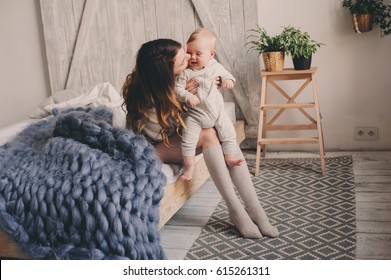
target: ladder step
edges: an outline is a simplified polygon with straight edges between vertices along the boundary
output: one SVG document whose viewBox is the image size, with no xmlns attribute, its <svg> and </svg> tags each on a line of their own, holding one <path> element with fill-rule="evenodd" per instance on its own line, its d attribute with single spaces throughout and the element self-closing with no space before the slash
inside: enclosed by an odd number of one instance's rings
<svg viewBox="0 0 391 280">
<path fill-rule="evenodd" d="M 315 104 L 314 102 L 311 102 L 307 103 L 295 103 L 277 104 L 264 104 L 262 107 L 261 105 L 261 109 L 286 109 L 305 108 L 315 108 Z"/>
<path fill-rule="evenodd" d="M 313 124 L 271 124 L 267 124 L 265 128 L 265 131 L 272 131 L 291 130 L 316 130 L 317 128 L 317 124 L 315 123 Z"/>
<path fill-rule="evenodd" d="M 269 144 L 286 144 L 290 143 L 293 144 L 312 143 L 317 143 L 319 142 L 319 138 L 317 137 L 311 137 L 309 138 L 260 138 L 258 142 L 258 145 Z"/>
</svg>

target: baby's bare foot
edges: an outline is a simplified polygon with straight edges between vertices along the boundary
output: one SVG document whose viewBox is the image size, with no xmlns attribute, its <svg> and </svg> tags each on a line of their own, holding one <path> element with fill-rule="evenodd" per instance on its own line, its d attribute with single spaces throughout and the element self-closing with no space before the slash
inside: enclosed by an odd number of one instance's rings
<svg viewBox="0 0 391 280">
<path fill-rule="evenodd" d="M 186 181 L 190 181 L 192 179 L 194 171 L 194 166 L 190 167 L 188 167 L 181 176 L 182 179 Z"/>
<path fill-rule="evenodd" d="M 239 166 L 244 163 L 244 158 L 237 157 L 233 155 L 225 155 L 225 161 L 229 169 L 230 168 L 235 166 Z"/>
</svg>

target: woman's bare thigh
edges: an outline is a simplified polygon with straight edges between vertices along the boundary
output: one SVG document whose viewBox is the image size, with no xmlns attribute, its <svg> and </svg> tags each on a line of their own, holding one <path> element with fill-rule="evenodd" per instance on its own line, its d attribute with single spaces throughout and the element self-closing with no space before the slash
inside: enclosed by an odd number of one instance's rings
<svg viewBox="0 0 391 280">
<path fill-rule="evenodd" d="M 183 159 L 181 149 L 181 137 L 177 135 L 169 137 L 170 146 L 166 145 L 162 142 L 155 145 L 155 149 L 156 153 L 163 163 L 170 164 L 178 164 L 182 163 Z M 212 146 L 220 144 L 216 131 L 212 128 L 208 128 L 206 129 L 202 129 L 196 149 L 196 154 L 202 153 L 202 150 L 209 148 Z"/>
<path fill-rule="evenodd" d="M 170 164 L 178 164 L 182 163 L 181 143 L 181 139 L 178 135 L 174 135 L 169 138 L 170 145 L 168 146 L 161 142 L 155 145 L 155 149 L 156 153 L 163 163 Z"/>
</svg>

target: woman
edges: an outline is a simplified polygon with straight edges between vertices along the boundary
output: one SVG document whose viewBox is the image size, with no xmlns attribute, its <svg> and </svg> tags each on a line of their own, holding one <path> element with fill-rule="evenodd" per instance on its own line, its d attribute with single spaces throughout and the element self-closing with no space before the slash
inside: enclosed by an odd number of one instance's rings
<svg viewBox="0 0 391 280">
<path fill-rule="evenodd" d="M 123 87 L 122 92 L 127 113 L 127 127 L 137 133 L 143 134 L 155 147 L 156 152 L 162 162 L 172 164 L 182 163 L 181 142 L 181 130 L 186 129 L 184 124 L 182 108 L 175 91 L 175 77 L 187 68 L 190 55 L 186 54 L 180 43 L 170 39 L 158 39 L 143 44 L 138 53 L 134 70 L 127 77 Z M 206 165 L 215 184 L 227 205 L 230 218 L 244 238 L 260 238 L 263 236 L 278 237 L 278 229 L 271 225 L 264 211 L 257 198 L 249 173 L 247 165 L 234 166 L 228 169 L 225 163 L 223 152 L 216 131 L 212 128 L 202 129 L 197 146 L 197 153 L 203 153 Z M 232 181 L 237 189 L 244 203 L 244 208 L 234 190 Z M 194 83 L 189 83 L 188 88 L 197 90 Z M 237 154 L 242 156 L 240 149 Z"/>
</svg>

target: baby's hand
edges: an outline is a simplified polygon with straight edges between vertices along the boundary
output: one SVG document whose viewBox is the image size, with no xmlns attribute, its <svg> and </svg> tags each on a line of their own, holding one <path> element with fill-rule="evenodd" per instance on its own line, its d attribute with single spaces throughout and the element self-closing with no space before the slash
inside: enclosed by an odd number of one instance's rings
<svg viewBox="0 0 391 280">
<path fill-rule="evenodd" d="M 200 102 L 199 98 L 197 96 L 190 94 L 188 96 L 187 94 L 186 100 L 187 104 L 192 107 L 193 107 L 199 104 Z"/>
<path fill-rule="evenodd" d="M 232 89 L 234 86 L 234 82 L 232 80 L 228 79 L 224 80 L 222 82 L 222 87 L 226 89 Z"/>
</svg>

